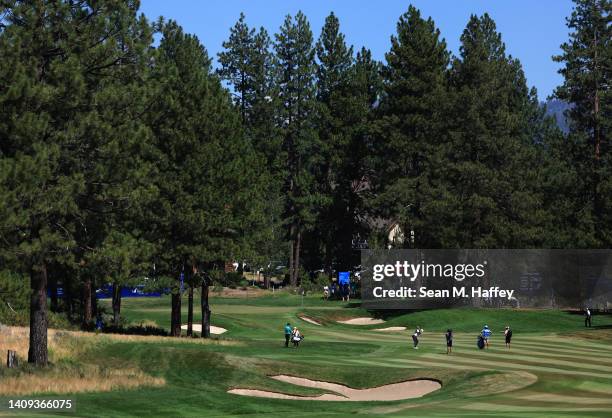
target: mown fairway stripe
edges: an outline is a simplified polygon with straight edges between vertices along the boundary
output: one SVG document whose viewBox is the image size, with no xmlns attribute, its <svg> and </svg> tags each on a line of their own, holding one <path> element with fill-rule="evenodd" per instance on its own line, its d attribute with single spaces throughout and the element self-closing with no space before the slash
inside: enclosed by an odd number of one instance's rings
<svg viewBox="0 0 612 418">
<path fill-rule="evenodd" d="M 510 362 L 521 362 L 545 364 L 549 364 L 557 366 L 564 366 L 575 369 L 584 369 L 600 371 L 607 371 L 612 372 L 612 367 L 599 364 L 592 364 L 581 361 L 579 363 L 576 361 L 570 361 L 559 359 L 553 356 L 545 357 L 536 357 L 528 355 L 521 355 L 517 353 L 504 354 L 492 352 L 489 358 L 487 353 L 480 352 L 476 353 L 469 353 L 464 350 L 456 350 L 455 353 L 468 354 L 470 357 L 480 359 L 491 359 L 493 356 L 497 359 L 501 359 Z"/>
<path fill-rule="evenodd" d="M 559 403 L 557 402 L 589 405 L 609 405 L 612 409 L 612 400 L 610 399 L 589 397 L 581 397 L 566 395 L 550 393 L 537 392 L 535 393 L 525 395 L 515 396 L 515 398 L 531 401 L 546 402 L 552 402 Z"/>
<path fill-rule="evenodd" d="M 480 402 L 476 402 L 465 405 L 460 405 L 459 408 L 469 410 L 510 412 L 543 412 L 549 414 L 545 416 L 551 416 L 552 413 L 563 415 L 563 413 L 572 412 L 584 412 L 607 411 L 607 407 L 573 407 L 570 405 L 564 404 L 562 408 L 553 408 L 550 406 L 526 406 L 511 404 L 492 403 Z"/>
<path fill-rule="evenodd" d="M 552 356 L 556 358 L 562 358 L 575 359 L 580 356 L 580 361 L 591 361 L 597 363 L 607 363 L 612 364 L 612 357 L 609 355 L 606 356 L 602 355 L 593 355 L 590 353 L 586 353 L 578 348 L 570 351 L 572 353 L 562 352 L 557 352 L 557 350 L 537 349 L 533 349 L 520 347 L 516 347 L 513 345 L 511 349 L 507 349 L 504 347 L 491 347 L 487 350 L 497 353 L 505 353 L 510 354 L 515 352 L 518 353 L 526 353 L 533 356 L 540 356 L 547 357 Z"/>
<path fill-rule="evenodd" d="M 364 365 L 381 367 L 389 367 L 393 368 L 398 366 L 390 363 L 386 361 L 379 361 L 359 359 L 349 359 L 345 360 L 345 364 L 358 365 Z M 407 368 L 411 368 L 420 369 L 424 366 L 418 362 L 403 364 L 398 367 Z"/>
<path fill-rule="evenodd" d="M 571 354 L 565 353 L 549 352 L 541 350 L 537 351 L 529 349 L 518 349 L 514 347 L 512 349 L 498 348 L 491 348 L 487 349 L 487 352 L 491 352 L 497 354 L 522 354 L 538 358 L 557 358 L 561 360 L 566 359 L 576 361 L 577 357 L 582 362 L 587 362 L 593 364 L 607 364 L 612 365 L 612 358 L 608 356 L 607 357 L 601 356 L 594 356 L 590 354 L 584 353 L 578 350 L 574 350 Z M 467 349 L 463 347 L 457 347 L 462 351 Z"/>
<path fill-rule="evenodd" d="M 590 393 L 600 395 L 598 394 L 603 394 L 609 396 L 612 392 L 612 386 L 608 383 L 589 381 L 584 381 L 576 384 L 575 386 L 576 390 L 585 391 Z"/>
<path fill-rule="evenodd" d="M 593 357 L 594 358 L 601 358 L 605 360 L 612 360 L 612 352 L 596 351 L 585 348 L 580 344 L 568 344 L 567 342 L 563 345 L 553 343 L 547 344 L 524 342 L 522 340 L 513 342 L 511 350 L 514 351 L 545 352 L 565 354 L 575 356 L 579 352 L 585 358 Z M 467 340 L 464 338 L 454 338 L 455 347 L 461 347 L 470 346 L 476 348 L 476 339 L 472 340 Z M 445 347 L 445 341 L 426 339 L 421 339 L 422 345 L 429 345 L 433 342 L 433 345 Z M 491 340 L 491 349 L 505 350 L 505 345 L 503 340 Z"/>
<path fill-rule="evenodd" d="M 559 374 L 589 376 L 609 379 L 611 374 L 605 374 L 582 371 L 579 370 L 563 369 L 528 364 L 516 363 L 488 361 L 476 358 L 467 358 L 455 356 L 452 356 L 452 360 L 437 354 L 423 354 L 423 357 L 434 360 L 439 360 L 441 364 L 447 365 L 446 364 L 451 361 L 456 364 L 473 365 L 479 367 L 485 367 L 489 369 L 513 369 L 529 371 L 539 371 Z"/>
<path fill-rule="evenodd" d="M 348 332 L 344 332 L 341 330 L 329 330 L 331 331 L 323 330 L 313 330 L 311 335 L 315 335 L 318 337 L 324 336 L 330 339 L 326 341 L 338 342 L 347 341 L 363 341 L 374 342 L 370 336 L 359 333 Z"/>
<path fill-rule="evenodd" d="M 553 340 L 564 342 L 574 342 L 577 340 L 581 341 L 581 344 L 597 349 L 608 351 L 610 348 L 610 344 L 602 342 L 598 342 L 589 340 L 585 338 L 582 338 L 578 336 L 574 337 L 571 337 L 563 335 L 558 335 L 554 334 L 549 337 Z"/>
<path fill-rule="evenodd" d="M 563 355 L 575 358 L 579 356 L 585 359 L 600 359 L 604 361 L 608 361 L 612 359 L 611 355 L 601 354 L 596 354 L 586 351 L 579 347 L 576 347 L 572 349 L 560 349 L 549 347 L 531 347 L 524 345 L 515 345 L 513 344 L 510 350 L 507 350 L 501 345 L 496 346 L 494 345 L 489 348 L 490 350 L 501 351 L 508 351 L 513 352 L 513 351 L 555 356 L 556 355 L 563 356 Z"/>
<path fill-rule="evenodd" d="M 422 368 L 430 367 L 447 368 L 463 370 L 489 370 L 489 367 L 480 367 L 471 365 L 460 364 L 448 362 L 441 362 L 433 360 L 428 360 L 421 357 L 417 359 L 387 359 L 384 361 L 388 363 L 407 364 L 413 364 Z"/>
<path fill-rule="evenodd" d="M 547 349 L 573 349 L 578 348 L 583 351 L 589 353 L 596 355 L 610 355 L 611 348 L 605 349 L 594 349 L 587 346 L 580 341 L 561 341 L 557 340 L 544 342 L 540 341 L 534 342 L 536 341 L 522 340 L 516 341 L 511 345 L 527 346 L 534 347 L 536 348 L 539 347 Z M 504 345 L 504 342 L 500 340 L 500 344 Z"/>
<path fill-rule="evenodd" d="M 356 364 L 382 367 L 394 367 L 383 362 L 378 360 L 359 359 L 342 357 L 335 359 L 331 359 L 327 356 L 317 356 L 313 355 L 309 356 L 302 356 L 296 357 L 292 355 L 261 355 L 260 358 L 279 360 L 280 359 L 309 364 L 328 364 L 337 366 L 346 365 L 352 365 Z M 406 368 L 421 368 L 418 364 L 413 367 L 411 366 L 406 366 Z"/>
</svg>

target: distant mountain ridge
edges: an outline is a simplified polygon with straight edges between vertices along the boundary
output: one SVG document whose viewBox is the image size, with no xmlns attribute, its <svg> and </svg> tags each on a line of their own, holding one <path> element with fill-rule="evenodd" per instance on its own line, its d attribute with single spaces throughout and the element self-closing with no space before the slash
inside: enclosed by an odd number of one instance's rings
<svg viewBox="0 0 612 418">
<path fill-rule="evenodd" d="M 546 114 L 555 118 L 558 127 L 565 133 L 569 133 L 569 122 L 563 113 L 567 110 L 572 106 L 568 103 L 557 99 L 551 99 L 545 102 L 542 102 L 542 106 L 546 106 Z"/>
</svg>

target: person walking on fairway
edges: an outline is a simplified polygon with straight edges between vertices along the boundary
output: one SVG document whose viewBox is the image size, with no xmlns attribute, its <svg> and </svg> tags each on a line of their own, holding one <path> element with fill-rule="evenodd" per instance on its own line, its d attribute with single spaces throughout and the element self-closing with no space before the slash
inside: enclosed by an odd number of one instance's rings
<svg viewBox="0 0 612 418">
<path fill-rule="evenodd" d="M 292 328 L 289 322 L 285 325 L 284 329 L 285 341 L 285 347 L 288 348 L 289 346 L 289 342 L 291 338 L 292 332 Z"/>
<path fill-rule="evenodd" d="M 585 313 L 585 327 L 591 327 L 591 313 L 590 308 L 587 307 Z"/>
<path fill-rule="evenodd" d="M 453 338 L 452 329 L 448 329 L 446 334 L 445 335 L 447 347 L 447 355 L 452 353 Z"/>
<path fill-rule="evenodd" d="M 414 345 L 413 349 L 418 349 L 418 345 L 419 341 L 418 337 L 422 334 L 423 330 L 423 329 L 418 326 L 417 326 L 414 333 L 413 333 L 412 337 Z"/>
<path fill-rule="evenodd" d="M 483 337 L 486 348 L 489 348 L 489 338 L 490 338 L 492 333 L 488 326 L 488 325 L 485 324 L 483 329 L 481 333 L 482 337 Z"/>
<path fill-rule="evenodd" d="M 291 335 L 291 339 L 293 343 L 294 348 L 296 348 L 298 347 L 300 342 L 303 338 L 302 334 L 300 332 L 297 328 L 298 327 L 294 327 Z"/>
<path fill-rule="evenodd" d="M 504 333 L 505 337 L 505 342 L 506 348 L 510 349 L 512 335 L 512 331 L 510 328 L 510 326 L 506 326 L 505 329 Z"/>
</svg>

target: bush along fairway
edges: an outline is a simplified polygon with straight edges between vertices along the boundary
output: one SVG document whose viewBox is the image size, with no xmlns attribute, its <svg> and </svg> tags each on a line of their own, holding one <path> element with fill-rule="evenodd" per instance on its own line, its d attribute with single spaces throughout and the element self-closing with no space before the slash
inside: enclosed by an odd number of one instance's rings
<svg viewBox="0 0 612 418">
<path fill-rule="evenodd" d="M 333 301 L 322 307 L 318 297 L 298 297 L 279 292 L 258 298 L 213 298 L 213 324 L 228 331 L 209 340 L 155 336 L 134 336 L 72 332 L 52 332 L 50 339 L 52 366 L 41 370 L 3 371 L 0 382 L 5 403 L 8 388 L 23 379 L 40 384 L 29 386 L 50 397 L 42 382 L 60 382 L 53 392 L 76 399 L 78 417 L 144 416 L 226 416 L 252 414 L 269 417 L 293 415 L 306 416 L 346 416 L 357 414 L 374 416 L 428 416 L 473 416 L 485 413 L 501 416 L 547 417 L 556 416 L 609 416 L 612 405 L 609 395 L 612 391 L 612 316 L 595 315 L 593 329 L 584 330 L 581 316 L 558 311 L 487 310 L 467 309 L 421 311 L 413 313 L 370 312 Z M 442 384 L 440 388 L 418 398 L 382 402 L 276 399 L 239 395 L 227 391 L 241 389 L 280 393 L 288 396 L 332 398 L 344 396 L 337 386 L 324 384 L 316 387 L 271 377 L 283 375 L 343 385 L 353 389 L 365 389 L 417 379 L 426 379 Z M 125 301 L 124 314 L 129 323 L 169 329 L 169 307 L 167 296 L 157 299 L 130 299 Z M 283 326 L 288 323 L 299 328 L 305 337 L 298 348 L 284 348 Z M 493 335 L 489 349 L 479 350 L 475 343 L 483 323 L 491 327 Z M 346 325 L 336 321 L 367 316 L 384 318 L 385 322 L 373 325 Z M 444 333 L 448 327 L 455 331 L 453 353 L 447 356 Z M 511 349 L 505 348 L 502 330 L 507 323 L 513 327 L 514 334 Z M 418 351 L 412 348 L 411 333 L 417 325 L 423 328 Z M 320 325 L 305 321 L 299 317 L 314 318 Z M 17 328 L 13 328 L 12 339 L 19 340 Z M 8 328 L 3 328 L 3 342 L 7 341 Z M 13 392 L 22 396 L 35 393 Z"/>
</svg>

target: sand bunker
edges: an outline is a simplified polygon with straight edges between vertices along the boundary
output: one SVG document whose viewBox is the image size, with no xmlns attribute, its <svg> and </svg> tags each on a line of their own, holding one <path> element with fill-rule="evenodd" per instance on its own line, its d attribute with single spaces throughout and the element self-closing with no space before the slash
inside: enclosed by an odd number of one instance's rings
<svg viewBox="0 0 612 418">
<path fill-rule="evenodd" d="M 416 380 L 397 383 L 366 389 L 354 389 L 344 385 L 322 381 L 284 375 L 271 376 L 273 379 L 288 383 L 306 387 L 326 390 L 334 392 L 337 394 L 324 394 L 316 396 L 306 396 L 290 395 L 282 393 L 250 389 L 231 389 L 227 393 L 249 396 L 262 397 L 278 399 L 301 400 L 344 401 L 393 401 L 402 400 L 420 397 L 441 388 L 441 384 L 432 380 Z"/>
<path fill-rule="evenodd" d="M 374 329 L 373 331 L 389 332 L 404 331 L 406 330 L 406 327 L 401 326 L 397 326 L 395 327 L 391 327 Z"/>
<path fill-rule="evenodd" d="M 227 329 L 220 327 L 212 326 L 211 324 L 210 329 L 210 333 L 213 334 L 222 334 L 228 331 L 227 330 Z M 201 324 L 193 324 L 192 328 L 194 332 L 201 332 L 202 328 Z M 188 325 L 182 325 L 181 328 L 182 330 L 186 330 L 188 329 Z"/>
<path fill-rule="evenodd" d="M 385 321 L 381 319 L 375 319 L 367 317 L 360 317 L 358 318 L 353 318 L 348 320 L 340 321 L 336 321 L 339 323 L 353 325 L 372 325 L 384 323 Z"/>
<path fill-rule="evenodd" d="M 309 323 L 319 326 L 321 326 L 321 323 L 311 318 L 304 316 L 299 316 L 298 318 Z"/>
<path fill-rule="evenodd" d="M 262 390 L 248 389 L 232 389 L 228 391 L 228 393 L 247 396 L 278 399 L 293 400 L 312 400 L 335 401 L 345 401 L 350 400 L 343 397 L 337 395 L 327 394 L 316 396 L 303 396 L 291 395 L 275 392 L 266 391 Z"/>
</svg>

